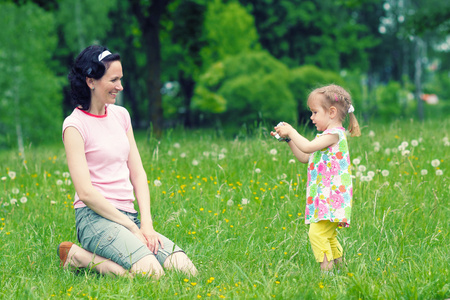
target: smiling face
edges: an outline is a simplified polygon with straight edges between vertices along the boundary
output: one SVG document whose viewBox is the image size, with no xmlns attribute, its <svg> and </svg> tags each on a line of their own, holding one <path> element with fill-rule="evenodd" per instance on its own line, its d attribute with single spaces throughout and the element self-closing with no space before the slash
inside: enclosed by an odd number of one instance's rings
<svg viewBox="0 0 450 300">
<path fill-rule="evenodd" d="M 109 65 L 104 75 L 98 80 L 90 78 L 87 79 L 88 86 L 91 88 L 91 105 L 92 109 L 96 109 L 103 107 L 107 104 L 114 104 L 118 93 L 123 90 L 121 80 L 123 76 L 121 61 L 112 61 Z"/>
<path fill-rule="evenodd" d="M 323 101 L 326 99 L 321 99 L 325 96 L 318 94 L 308 100 L 308 105 L 310 109 L 312 114 L 310 118 L 316 127 L 318 131 L 324 131 L 329 128 L 329 127 L 332 123 L 333 119 L 331 118 L 330 113 L 323 105 Z"/>
</svg>

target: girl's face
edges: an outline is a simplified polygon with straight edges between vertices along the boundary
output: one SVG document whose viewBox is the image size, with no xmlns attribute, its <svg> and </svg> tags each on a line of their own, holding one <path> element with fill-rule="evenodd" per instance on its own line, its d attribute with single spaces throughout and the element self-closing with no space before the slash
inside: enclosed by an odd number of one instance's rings
<svg viewBox="0 0 450 300">
<path fill-rule="evenodd" d="M 118 93 L 123 90 L 121 79 L 123 76 L 122 70 L 122 66 L 120 61 L 114 61 L 110 63 L 110 64 L 104 75 L 99 80 L 94 80 L 93 84 L 95 89 L 92 92 L 92 100 L 102 104 L 114 104 Z"/>
<path fill-rule="evenodd" d="M 329 113 L 323 106 L 321 101 L 325 101 L 324 96 L 319 94 L 320 95 L 315 95 L 315 97 L 314 98 L 310 100 L 308 104 L 312 114 L 310 118 L 316 127 L 318 131 L 324 131 L 328 128 L 332 121 L 332 119 Z"/>
</svg>

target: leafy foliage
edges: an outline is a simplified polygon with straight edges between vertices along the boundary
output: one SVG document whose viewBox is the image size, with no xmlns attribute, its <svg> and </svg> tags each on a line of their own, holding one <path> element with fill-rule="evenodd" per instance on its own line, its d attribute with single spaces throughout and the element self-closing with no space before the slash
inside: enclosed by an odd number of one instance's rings
<svg viewBox="0 0 450 300">
<path fill-rule="evenodd" d="M 2 112 L 0 122 L 0 147 L 10 146 L 18 142 L 38 142 L 58 139 L 61 123 L 61 103 L 62 97 L 61 92 L 64 81 L 55 75 L 53 71 L 48 66 L 57 44 L 54 16 L 33 4 L 27 4 L 19 7 L 12 4 L 5 3 L 0 5 L 0 27 L 5 29 L 0 31 L 0 44 L 9 46 L 0 48 L 0 108 Z"/>
<path fill-rule="evenodd" d="M 243 123 L 252 123 L 256 120 L 263 120 L 273 122 L 284 120 L 290 122 L 296 120 L 295 112 L 297 107 L 289 87 L 289 69 L 283 64 L 275 59 L 266 52 L 246 52 L 236 56 L 231 56 L 213 66 L 206 72 L 201 77 L 194 96 L 193 105 L 198 110 L 211 113 L 220 113 L 221 120 Z"/>
</svg>

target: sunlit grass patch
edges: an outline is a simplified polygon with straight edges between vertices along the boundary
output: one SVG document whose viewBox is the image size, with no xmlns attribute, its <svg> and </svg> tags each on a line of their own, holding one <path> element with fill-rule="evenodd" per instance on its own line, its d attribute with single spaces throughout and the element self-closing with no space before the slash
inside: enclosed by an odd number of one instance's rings
<svg viewBox="0 0 450 300">
<path fill-rule="evenodd" d="M 63 240 L 76 241 L 75 222 L 72 204 L 74 189 L 68 172 L 62 145 L 26 149 L 26 155 L 11 151 L 1 153 L 0 186 L 0 298 L 79 298 L 83 299 L 118 298 L 186 298 L 190 299 L 213 298 L 385 298 L 389 299 L 406 298 L 444 299 L 450 297 L 448 257 L 450 184 L 449 179 L 449 121 L 418 123 L 406 121 L 364 128 L 362 137 L 349 139 L 355 188 L 352 225 L 339 231 L 339 237 L 344 247 L 346 266 L 332 276 L 323 276 L 312 255 L 307 235 L 308 228 L 304 223 L 306 168 L 292 157 L 287 146 L 266 135 L 228 139 L 212 135 L 208 132 L 174 133 L 159 140 L 139 138 L 138 144 L 147 174 L 152 198 L 152 213 L 156 229 L 177 242 L 189 255 L 200 270 L 199 277 L 187 278 L 181 273 L 169 272 L 159 281 L 150 281 L 142 276 L 131 279 L 95 275 L 87 269 L 77 273 L 59 269 L 56 247 Z M 306 132 L 310 138 L 314 132 Z"/>
</svg>

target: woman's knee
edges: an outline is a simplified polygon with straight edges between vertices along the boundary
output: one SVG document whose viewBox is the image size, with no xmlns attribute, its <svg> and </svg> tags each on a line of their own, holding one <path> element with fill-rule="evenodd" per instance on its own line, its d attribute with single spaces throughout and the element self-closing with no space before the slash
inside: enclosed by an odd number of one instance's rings
<svg viewBox="0 0 450 300">
<path fill-rule="evenodd" d="M 176 252 L 167 257 L 164 263 L 164 268 L 169 269 L 173 269 L 181 271 L 189 275 L 193 275 L 193 276 L 197 275 L 198 271 L 193 263 L 189 258 L 184 252 Z"/>
<path fill-rule="evenodd" d="M 147 255 L 132 265 L 130 271 L 136 274 L 141 274 L 150 276 L 154 276 L 158 278 L 163 275 L 164 275 L 164 271 L 161 265 L 158 261 L 154 255 Z"/>
</svg>

